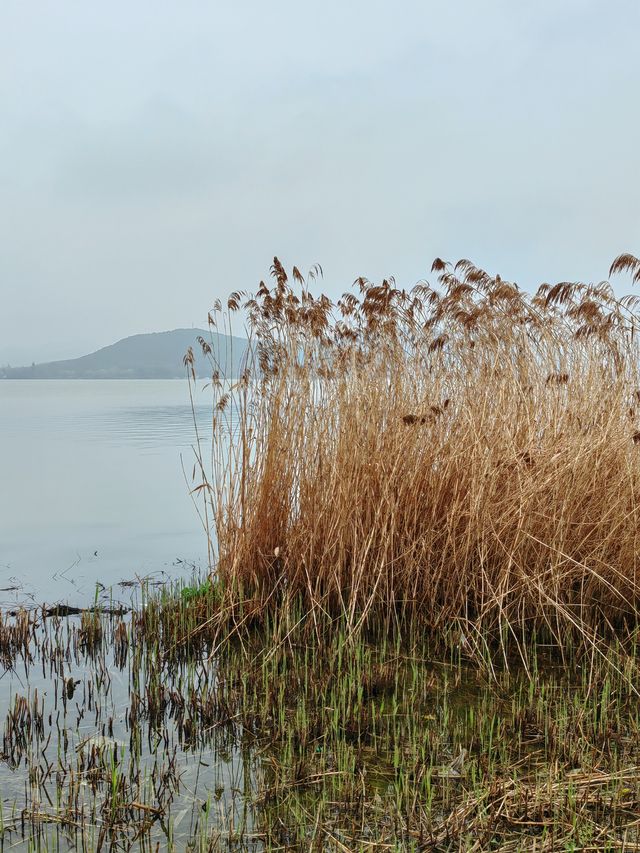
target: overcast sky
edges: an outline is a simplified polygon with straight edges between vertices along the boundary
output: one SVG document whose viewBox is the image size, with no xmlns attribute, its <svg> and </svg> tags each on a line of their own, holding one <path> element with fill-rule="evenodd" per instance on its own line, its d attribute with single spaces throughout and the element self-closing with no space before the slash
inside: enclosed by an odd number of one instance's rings
<svg viewBox="0 0 640 853">
<path fill-rule="evenodd" d="M 623 250 L 640 254 L 640 4 L 637 0 L 459 0 L 282 2 L 122 0 L 1 0 L 0 15 L 0 361 L 15 363 L 81 354 L 134 333 L 203 324 L 214 299 L 234 289 L 255 287 L 276 253 L 287 266 L 323 264 L 326 291 L 337 297 L 359 274 L 375 279 L 392 274 L 405 287 L 426 276 L 435 255 L 454 260 L 464 257 L 529 289 L 544 281 L 605 279 L 610 261 Z"/>
</svg>

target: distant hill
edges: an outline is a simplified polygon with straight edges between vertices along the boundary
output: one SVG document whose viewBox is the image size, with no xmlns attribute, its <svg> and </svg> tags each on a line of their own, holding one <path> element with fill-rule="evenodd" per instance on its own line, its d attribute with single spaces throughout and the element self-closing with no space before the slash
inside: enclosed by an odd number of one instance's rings
<svg viewBox="0 0 640 853">
<path fill-rule="evenodd" d="M 195 368 L 198 376 L 205 377 L 211 374 L 210 364 L 203 356 L 197 337 L 201 336 L 210 343 L 219 360 L 222 372 L 228 377 L 237 375 L 247 344 L 245 339 L 210 333 L 204 330 L 190 328 L 156 333 L 133 335 L 82 357 L 33 365 L 28 367 L 0 368 L 0 378 L 9 379 L 162 379 L 185 377 L 183 358 L 188 348 L 192 347 L 195 359 Z"/>
</svg>

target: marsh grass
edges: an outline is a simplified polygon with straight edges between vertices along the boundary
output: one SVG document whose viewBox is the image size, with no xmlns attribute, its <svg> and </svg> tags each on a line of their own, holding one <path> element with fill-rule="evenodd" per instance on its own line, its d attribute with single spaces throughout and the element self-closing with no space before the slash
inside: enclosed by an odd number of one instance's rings
<svg viewBox="0 0 640 853">
<path fill-rule="evenodd" d="M 136 625 L 140 638 L 152 637 L 166 674 L 181 671 L 191 688 L 170 706 L 172 719 L 194 749 L 213 739 L 224 753 L 233 743 L 241 753 L 251 782 L 236 793 L 250 810 L 238 809 L 223 834 L 215 836 L 220 849 L 249 849 L 252 842 L 267 850 L 533 850 L 639 850 L 640 773 L 637 658 L 635 645 L 612 644 L 609 651 L 619 664 L 615 667 L 580 643 L 566 646 L 564 663 L 532 638 L 524 648 L 526 669 L 517 658 L 507 666 L 479 667 L 456 636 L 436 642 L 415 623 L 388 634 L 371 624 L 354 636 L 343 613 L 335 617 L 308 611 L 303 600 L 263 612 L 260 618 L 245 621 L 239 613 L 235 630 L 222 632 L 214 617 L 220 599 L 212 598 L 208 612 L 204 598 L 171 596 L 150 604 Z"/>
<path fill-rule="evenodd" d="M 346 616 L 310 611 L 302 598 L 283 607 L 233 611 L 222 630 L 220 595 L 213 582 L 195 580 L 186 587 L 143 591 L 141 608 L 123 616 L 108 613 L 42 618 L 39 612 L 22 612 L 3 620 L 4 634 L 15 627 L 11 665 L 12 690 L 2 730 L 0 844 L 35 850 L 297 851 L 640 850 L 640 721 L 637 697 L 639 678 L 636 644 L 611 642 L 615 667 L 582 643 L 567 643 L 564 663 L 533 639 L 523 648 L 526 669 L 518 656 L 506 667 L 499 657 L 480 668 L 458 633 L 436 638 L 415 622 L 386 632 L 371 620 L 355 635 Z"/>
<path fill-rule="evenodd" d="M 569 638 L 598 647 L 603 637 L 631 629 L 637 620 L 640 463 L 640 392 L 637 296 L 617 297 L 608 282 L 543 284 L 533 296 L 464 260 L 452 266 L 437 259 L 431 268 L 436 283 L 421 282 L 410 290 L 400 289 L 391 278 L 375 285 L 361 277 L 337 303 L 314 293 L 318 269 L 306 281 L 295 267 L 290 277 L 275 258 L 271 285 L 261 283 L 255 295 L 235 293 L 209 316 L 210 327 L 228 330 L 236 311 L 245 319 L 250 344 L 244 371 L 235 381 L 220 374 L 210 343 L 199 342 L 211 359 L 214 409 L 211 456 L 199 443 L 194 489 L 209 533 L 214 577 L 227 594 L 229 607 L 253 600 L 257 610 L 300 598 L 311 613 L 342 614 L 351 633 L 373 616 L 400 624 L 417 623 L 434 635 L 456 629 L 478 648 L 487 639 L 523 647 L 533 634 L 562 648 Z M 629 270 L 637 277 L 640 264 L 631 256 L 620 256 L 611 273 Z"/>
</svg>

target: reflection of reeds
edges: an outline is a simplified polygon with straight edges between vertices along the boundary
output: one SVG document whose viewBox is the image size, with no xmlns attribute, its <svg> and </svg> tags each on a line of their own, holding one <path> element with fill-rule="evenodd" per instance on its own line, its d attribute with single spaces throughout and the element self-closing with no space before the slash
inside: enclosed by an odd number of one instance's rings
<svg viewBox="0 0 640 853">
<path fill-rule="evenodd" d="M 198 492 L 205 496 L 205 521 L 217 546 L 216 569 L 223 584 L 264 600 L 278 588 L 301 594 L 310 605 L 346 614 L 352 626 L 367 612 L 401 613 L 435 630 L 460 617 L 486 630 L 547 628 L 560 642 L 567 628 L 585 631 L 635 618 L 637 612 L 640 469 L 636 407 L 640 385 L 637 297 L 617 298 L 609 284 L 543 284 L 533 296 L 463 260 L 452 266 L 436 259 L 437 287 L 423 281 L 407 292 L 388 279 L 377 285 L 362 278 L 335 304 L 312 289 L 295 267 L 290 278 L 276 258 L 272 267 L 273 287 L 262 282 L 255 296 L 232 293 L 226 313 L 219 310 L 209 320 L 214 325 L 244 307 L 251 344 L 245 370 L 234 386 L 214 372 L 213 467 L 201 454 Z M 630 271 L 638 278 L 640 262 L 622 255 L 611 272 Z"/>
</svg>

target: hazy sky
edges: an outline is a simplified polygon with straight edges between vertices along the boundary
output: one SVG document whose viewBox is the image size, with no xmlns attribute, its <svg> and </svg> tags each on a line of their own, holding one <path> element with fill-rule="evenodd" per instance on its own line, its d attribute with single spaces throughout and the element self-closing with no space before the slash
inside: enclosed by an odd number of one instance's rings
<svg viewBox="0 0 640 853">
<path fill-rule="evenodd" d="M 215 298 L 238 288 L 252 289 L 267 274 L 273 255 L 304 270 L 317 261 L 324 266 L 326 291 L 337 296 L 360 274 L 374 279 L 393 274 L 403 286 L 425 277 L 436 254 L 454 261 L 463 256 L 528 288 L 546 280 L 601 280 L 620 251 L 640 252 L 640 4 L 637 0 L 463 0 L 282 2 L 130 0 L 2 0 L 0 11 L 0 362 L 78 355 L 133 333 L 202 324 Z"/>
</svg>

